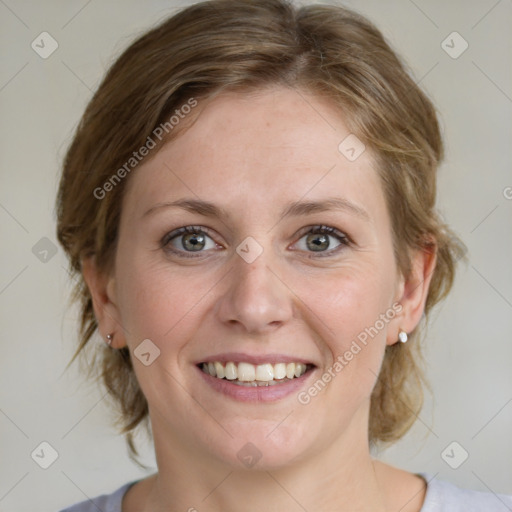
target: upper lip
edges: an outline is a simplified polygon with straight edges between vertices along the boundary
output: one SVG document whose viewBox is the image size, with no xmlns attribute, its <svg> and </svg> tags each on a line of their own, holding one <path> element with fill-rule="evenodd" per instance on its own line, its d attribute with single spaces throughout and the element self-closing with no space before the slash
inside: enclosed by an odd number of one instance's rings
<svg viewBox="0 0 512 512">
<path fill-rule="evenodd" d="M 224 353 L 208 356 L 196 362 L 196 364 L 212 362 L 216 361 L 223 363 L 232 362 L 236 363 L 243 362 L 249 363 L 257 365 L 268 363 L 272 364 L 283 363 L 301 363 L 316 366 L 312 361 L 296 356 L 292 356 L 284 354 L 260 354 L 254 355 L 238 352 L 230 352 L 228 353 Z"/>
</svg>

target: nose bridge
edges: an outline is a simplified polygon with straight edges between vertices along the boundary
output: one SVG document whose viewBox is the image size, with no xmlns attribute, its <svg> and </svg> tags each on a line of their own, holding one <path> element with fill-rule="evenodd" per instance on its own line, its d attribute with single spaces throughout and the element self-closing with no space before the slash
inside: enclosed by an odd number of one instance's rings
<svg viewBox="0 0 512 512">
<path fill-rule="evenodd" d="M 229 284 L 221 300 L 219 311 L 220 319 L 225 323 L 238 324 L 243 325 L 248 332 L 264 331 L 283 323 L 292 316 L 292 303 L 286 288 L 276 274 L 279 274 L 276 261 L 270 243 L 264 247 L 252 237 L 248 237 L 237 247 Z"/>
</svg>

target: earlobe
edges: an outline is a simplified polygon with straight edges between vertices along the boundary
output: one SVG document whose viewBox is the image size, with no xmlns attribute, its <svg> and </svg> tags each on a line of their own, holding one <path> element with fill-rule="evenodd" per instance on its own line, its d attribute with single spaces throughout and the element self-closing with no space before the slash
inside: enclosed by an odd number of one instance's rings
<svg viewBox="0 0 512 512">
<path fill-rule="evenodd" d="M 89 258 L 82 260 L 82 274 L 89 290 L 91 297 L 100 335 L 110 346 L 117 348 L 124 346 L 121 333 L 122 331 L 119 312 L 115 300 L 115 282 L 114 278 L 100 271 L 95 264 L 94 256 Z M 115 342 L 113 341 L 115 333 L 120 333 L 115 338 Z M 111 339 L 107 338 L 110 334 Z"/>
<path fill-rule="evenodd" d="M 417 250 L 412 254 L 411 269 L 410 275 L 400 283 L 400 290 L 402 295 L 399 301 L 402 306 L 402 310 L 398 320 L 395 330 L 390 330 L 388 341 L 390 345 L 396 342 L 401 341 L 399 332 L 411 333 L 416 328 L 424 314 L 424 310 L 437 258 L 435 245 L 430 244 L 421 250 Z"/>
</svg>

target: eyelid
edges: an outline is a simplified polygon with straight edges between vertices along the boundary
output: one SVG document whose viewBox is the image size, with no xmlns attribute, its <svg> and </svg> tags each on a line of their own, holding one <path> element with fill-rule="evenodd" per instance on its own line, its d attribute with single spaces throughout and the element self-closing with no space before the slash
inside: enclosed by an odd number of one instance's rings
<svg viewBox="0 0 512 512">
<path fill-rule="evenodd" d="M 166 246 L 165 245 L 174 238 L 189 233 L 194 233 L 201 232 L 207 235 L 212 239 L 212 230 L 204 226 L 192 225 L 187 225 L 175 229 L 170 231 L 165 234 L 161 240 L 162 246 Z"/>
<path fill-rule="evenodd" d="M 305 227 L 298 231 L 298 236 L 302 237 L 306 234 L 320 232 L 324 231 L 329 235 L 335 236 L 345 240 L 350 243 L 353 243 L 351 237 L 345 232 L 338 229 L 333 226 L 328 225 L 324 224 L 312 224 Z"/>
<path fill-rule="evenodd" d="M 351 237 L 344 232 L 332 226 L 323 224 L 313 224 L 302 227 L 296 235 L 299 238 L 292 244 L 294 245 L 300 241 L 306 234 L 325 234 L 338 239 L 340 246 L 326 251 L 306 251 L 309 257 L 325 257 L 332 256 L 338 253 L 343 246 L 348 247 L 354 245 Z M 182 257 L 189 258 L 202 257 L 201 253 L 208 254 L 209 251 L 197 251 L 197 256 L 194 256 L 194 251 L 185 251 L 172 248 L 169 243 L 172 240 L 188 233 L 202 233 L 209 237 L 215 244 L 219 245 L 212 235 L 213 230 L 205 226 L 193 225 L 187 225 L 175 229 L 165 234 L 160 241 L 160 248 L 167 251 Z"/>
<path fill-rule="evenodd" d="M 209 237 L 216 245 L 220 245 L 215 240 L 212 234 L 213 230 L 205 226 L 191 225 L 186 225 L 172 230 L 164 235 L 160 240 L 158 249 L 161 249 L 168 253 L 176 255 L 183 258 L 197 258 L 202 257 L 208 254 L 208 251 L 198 251 L 196 256 L 193 251 L 186 251 L 173 248 L 169 243 L 174 239 L 189 233 L 202 233 Z"/>
<path fill-rule="evenodd" d="M 340 245 L 332 249 L 329 249 L 325 251 L 305 251 L 306 257 L 310 259 L 337 257 L 342 250 L 353 246 L 354 244 L 350 236 L 344 232 L 332 226 L 323 224 L 314 224 L 312 225 L 306 226 L 299 231 L 298 236 L 298 240 L 293 245 L 297 244 L 306 234 L 324 234 L 337 239 Z"/>
</svg>

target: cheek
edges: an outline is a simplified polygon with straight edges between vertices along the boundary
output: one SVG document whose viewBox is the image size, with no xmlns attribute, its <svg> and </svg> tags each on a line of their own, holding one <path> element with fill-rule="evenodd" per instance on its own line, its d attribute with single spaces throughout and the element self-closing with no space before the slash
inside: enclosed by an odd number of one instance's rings
<svg viewBox="0 0 512 512">
<path fill-rule="evenodd" d="M 364 394 L 369 395 L 375 383 L 385 349 L 387 327 L 395 312 L 391 310 L 392 272 L 387 272 L 378 264 L 372 265 L 344 267 L 335 275 L 316 280 L 316 286 L 304 282 L 304 288 L 298 295 L 307 298 L 305 302 L 317 319 L 317 324 L 328 353 L 324 359 L 328 364 L 324 372 L 330 369 L 337 376 L 332 380 L 333 388 L 337 389 L 338 397 L 347 397 L 341 386 L 353 396 L 354 386 Z"/>
<path fill-rule="evenodd" d="M 391 306 L 390 300 L 391 280 L 384 277 L 381 269 L 369 266 L 362 268 L 346 268 L 333 275 L 317 280 L 315 286 L 308 282 L 303 296 L 307 298 L 306 303 L 325 324 L 329 331 L 336 336 L 336 345 L 341 347 L 365 328 L 375 323 L 381 313 Z"/>
<path fill-rule="evenodd" d="M 142 340 L 148 338 L 156 343 L 164 355 L 165 350 L 169 348 L 175 349 L 189 338 L 188 327 L 198 324 L 198 304 L 211 286 L 203 277 L 188 278 L 184 270 L 173 270 L 169 267 L 152 265 L 147 263 L 138 263 L 135 259 L 121 264 L 118 275 L 118 287 L 120 300 L 119 307 L 123 324 L 126 330 L 127 341 L 130 346 L 134 346 Z"/>
</svg>

